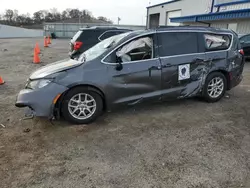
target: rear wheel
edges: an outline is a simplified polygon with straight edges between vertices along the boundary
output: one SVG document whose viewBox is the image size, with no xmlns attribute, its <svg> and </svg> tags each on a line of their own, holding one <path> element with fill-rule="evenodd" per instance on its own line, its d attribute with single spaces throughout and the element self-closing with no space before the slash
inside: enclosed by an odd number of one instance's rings
<svg viewBox="0 0 250 188">
<path fill-rule="evenodd" d="M 226 80 L 225 76 L 222 73 L 218 72 L 214 72 L 210 74 L 209 74 L 207 78 L 204 86 L 203 97 L 204 97 L 206 101 L 211 102 L 216 102 L 220 100 L 224 95 L 226 90 L 227 85 L 225 84 L 227 83 Z"/>
<path fill-rule="evenodd" d="M 80 124 L 87 124 L 93 122 L 97 117 L 101 115 L 103 108 L 103 103 L 102 99 L 100 95 L 93 91 L 91 91 L 84 87 L 79 87 L 71 90 L 66 94 L 63 100 L 61 111 L 62 109 L 62 114 L 66 120 L 67 120 L 73 123 Z"/>
</svg>

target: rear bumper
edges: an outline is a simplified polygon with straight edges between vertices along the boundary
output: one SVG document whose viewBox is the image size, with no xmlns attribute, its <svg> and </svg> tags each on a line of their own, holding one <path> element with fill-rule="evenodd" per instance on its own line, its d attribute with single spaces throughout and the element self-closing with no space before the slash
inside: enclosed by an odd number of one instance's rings
<svg viewBox="0 0 250 188">
<path fill-rule="evenodd" d="M 56 97 L 66 91 L 69 88 L 56 84 L 57 83 L 52 83 L 43 88 L 34 90 L 30 89 L 24 89 L 19 92 L 15 105 L 17 107 L 24 108 L 22 107 L 27 107 L 29 108 L 26 114 L 26 115 L 30 115 L 31 113 L 35 116 L 46 117 L 52 117 L 53 115 L 54 108 L 54 104 L 53 102 Z"/>
<path fill-rule="evenodd" d="M 71 59 L 73 59 L 79 57 L 81 53 L 78 51 L 73 50 L 75 51 L 70 51 L 68 54 Z"/>
<path fill-rule="evenodd" d="M 243 75 L 238 76 L 233 78 L 232 79 L 230 82 L 230 83 L 228 87 L 228 91 L 229 90 L 235 87 L 240 84 L 243 79 Z"/>
</svg>

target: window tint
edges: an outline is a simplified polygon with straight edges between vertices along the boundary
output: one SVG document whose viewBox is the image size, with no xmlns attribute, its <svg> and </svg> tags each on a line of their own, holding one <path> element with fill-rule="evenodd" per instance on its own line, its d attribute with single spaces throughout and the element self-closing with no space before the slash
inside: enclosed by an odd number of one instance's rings
<svg viewBox="0 0 250 188">
<path fill-rule="evenodd" d="M 121 34 L 129 31 L 123 30 L 119 30 L 115 32 L 117 33 L 115 34 Z"/>
<path fill-rule="evenodd" d="M 250 43 L 250 35 L 246 35 L 248 36 L 242 36 L 244 37 L 240 38 L 240 42 L 243 43 L 241 42 Z"/>
<path fill-rule="evenodd" d="M 182 32 L 178 32 L 173 33 L 168 32 L 164 33 L 159 33 L 158 35 L 159 51 L 159 55 L 162 56 L 167 56 L 180 55 L 185 54 L 198 53 L 198 44 L 197 35 L 196 33 Z"/>
<path fill-rule="evenodd" d="M 106 32 L 102 34 L 99 38 L 101 41 L 110 37 L 118 34 L 117 31 L 106 31 Z"/>
<path fill-rule="evenodd" d="M 204 34 L 205 42 L 205 46 L 208 51 L 221 50 L 223 50 L 228 49 L 231 43 L 231 38 L 227 35 L 220 35 L 208 34 Z"/>
<path fill-rule="evenodd" d="M 83 31 L 82 32 L 81 37 L 80 37 L 83 42 L 88 41 L 93 41 L 98 40 L 98 36 L 103 32 L 99 30 L 85 30 Z"/>
<path fill-rule="evenodd" d="M 153 58 L 153 41 L 152 37 L 141 37 L 143 38 L 136 39 L 126 44 L 120 48 L 116 51 L 117 62 L 127 62 L 136 61 L 145 60 Z"/>
</svg>

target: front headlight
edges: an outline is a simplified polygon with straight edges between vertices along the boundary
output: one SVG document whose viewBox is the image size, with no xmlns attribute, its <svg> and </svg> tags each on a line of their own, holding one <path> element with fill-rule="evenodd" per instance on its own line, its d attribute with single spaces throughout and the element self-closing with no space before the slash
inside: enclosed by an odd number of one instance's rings
<svg viewBox="0 0 250 188">
<path fill-rule="evenodd" d="M 47 79 L 39 79 L 41 80 L 36 80 L 30 81 L 27 83 L 26 88 L 33 89 L 38 89 L 42 88 L 46 86 L 50 83 L 51 83 L 51 80 Z"/>
</svg>

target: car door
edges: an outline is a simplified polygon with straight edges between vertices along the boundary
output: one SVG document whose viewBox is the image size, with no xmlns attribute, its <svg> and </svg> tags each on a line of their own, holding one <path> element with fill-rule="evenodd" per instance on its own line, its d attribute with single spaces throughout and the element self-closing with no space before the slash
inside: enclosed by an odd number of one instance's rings
<svg viewBox="0 0 250 188">
<path fill-rule="evenodd" d="M 199 80 L 202 74 L 203 69 L 202 69 L 205 59 L 205 53 L 199 51 L 198 33 L 192 32 L 183 32 L 179 31 L 173 32 L 160 32 L 160 30 L 157 34 L 158 46 L 159 55 L 162 66 L 162 100 L 169 100 L 179 98 L 190 97 L 198 93 L 200 88 L 200 84 Z"/>
<path fill-rule="evenodd" d="M 245 54 L 245 56 L 249 57 L 250 55 L 250 35 L 245 35 L 247 36 L 244 36 L 240 38 L 240 42 Z"/>
<path fill-rule="evenodd" d="M 106 58 L 103 63 L 107 64 L 107 73 L 110 79 L 106 89 L 108 93 L 107 101 L 111 104 L 115 105 L 117 104 L 134 105 L 141 102 L 151 100 L 158 100 L 161 95 L 161 65 L 159 59 L 155 57 L 155 35 L 149 35 L 147 36 L 139 37 L 132 40 L 128 42 L 121 46 Z"/>
</svg>

